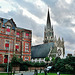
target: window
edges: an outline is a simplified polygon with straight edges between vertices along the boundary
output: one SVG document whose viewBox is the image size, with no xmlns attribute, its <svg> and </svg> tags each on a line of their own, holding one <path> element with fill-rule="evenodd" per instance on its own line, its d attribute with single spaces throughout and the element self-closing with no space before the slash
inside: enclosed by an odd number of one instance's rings
<svg viewBox="0 0 75 75">
<path fill-rule="evenodd" d="M 10 34 L 10 26 L 7 26 L 6 29 L 6 34 Z"/>
<path fill-rule="evenodd" d="M 29 43 L 25 43 L 25 52 L 29 52 Z"/>
<path fill-rule="evenodd" d="M 25 57 L 25 61 L 28 61 L 29 59 L 29 57 Z"/>
<path fill-rule="evenodd" d="M 6 40 L 5 43 L 5 49 L 8 50 L 9 50 L 9 40 Z"/>
<path fill-rule="evenodd" d="M 4 63 L 7 63 L 8 61 L 8 55 L 5 55 L 4 58 Z"/>
<path fill-rule="evenodd" d="M 0 56 L 0 63 L 1 63 L 3 59 L 1 55 Z"/>
<path fill-rule="evenodd" d="M 25 38 L 31 38 L 31 34 L 29 33 L 25 33 Z"/>
<path fill-rule="evenodd" d="M 22 36 L 24 39 L 24 33 L 23 31 Z"/>
<path fill-rule="evenodd" d="M 19 51 L 19 44 L 17 43 L 15 47 L 16 47 L 16 51 Z"/>
<path fill-rule="evenodd" d="M 16 34 L 16 37 L 20 37 L 18 36 L 20 35 L 18 31 Z"/>
<path fill-rule="evenodd" d="M 25 33 L 25 38 L 29 38 L 29 33 Z"/>
</svg>

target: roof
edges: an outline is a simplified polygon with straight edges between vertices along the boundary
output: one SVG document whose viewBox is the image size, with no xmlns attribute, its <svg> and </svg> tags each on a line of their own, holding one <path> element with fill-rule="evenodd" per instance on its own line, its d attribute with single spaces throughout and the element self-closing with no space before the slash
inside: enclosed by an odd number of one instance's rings
<svg viewBox="0 0 75 75">
<path fill-rule="evenodd" d="M 54 43 L 52 42 L 50 43 L 44 44 L 33 46 L 31 48 L 31 58 L 43 58 L 47 57 L 50 51 L 50 48 L 53 47 L 54 47 Z"/>
<path fill-rule="evenodd" d="M 3 21 L 3 26 L 1 27 L 5 27 L 5 22 L 6 24 L 9 20 L 12 25 L 13 25 L 12 28 L 13 29 L 15 30 L 16 25 L 12 18 L 11 19 L 7 19 L 3 18 L 0 17 L 1 21 Z"/>
<path fill-rule="evenodd" d="M 50 28 L 51 28 L 51 24 L 50 17 L 49 10 L 48 8 L 47 20 L 47 27 Z"/>
<path fill-rule="evenodd" d="M 20 29 L 32 32 L 32 30 L 26 29 L 19 27 L 16 28 L 19 29 Z"/>
</svg>

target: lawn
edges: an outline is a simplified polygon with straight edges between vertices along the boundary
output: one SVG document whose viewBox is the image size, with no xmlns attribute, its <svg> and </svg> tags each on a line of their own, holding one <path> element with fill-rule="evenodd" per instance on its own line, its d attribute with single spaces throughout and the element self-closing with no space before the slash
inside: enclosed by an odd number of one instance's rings
<svg viewBox="0 0 75 75">
<path fill-rule="evenodd" d="M 47 73 L 47 75 L 58 75 L 55 73 Z M 37 75 L 46 75 L 44 73 L 40 73 Z M 59 74 L 62 75 L 73 75 L 71 74 Z"/>
<path fill-rule="evenodd" d="M 8 73 L 0 73 L 0 75 L 8 75 Z M 11 75 L 10 73 L 9 75 Z"/>
</svg>

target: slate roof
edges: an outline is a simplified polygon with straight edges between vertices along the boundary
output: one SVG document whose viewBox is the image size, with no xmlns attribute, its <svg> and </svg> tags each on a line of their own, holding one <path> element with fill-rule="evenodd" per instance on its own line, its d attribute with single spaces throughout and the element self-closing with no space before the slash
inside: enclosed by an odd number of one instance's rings
<svg viewBox="0 0 75 75">
<path fill-rule="evenodd" d="M 8 21 L 11 21 L 9 22 L 13 25 L 12 28 L 13 29 L 15 30 L 16 25 L 14 21 L 12 20 L 14 19 L 9 19 L 1 18 L 0 16 L 0 18 L 3 22 L 3 26 L 1 27 L 5 27 L 5 23 Z"/>
<path fill-rule="evenodd" d="M 54 47 L 54 43 L 52 42 L 50 43 L 44 44 L 33 46 L 31 48 L 31 58 L 43 58 L 47 57 L 49 52 L 50 52 L 50 48 L 53 47 Z"/>
</svg>

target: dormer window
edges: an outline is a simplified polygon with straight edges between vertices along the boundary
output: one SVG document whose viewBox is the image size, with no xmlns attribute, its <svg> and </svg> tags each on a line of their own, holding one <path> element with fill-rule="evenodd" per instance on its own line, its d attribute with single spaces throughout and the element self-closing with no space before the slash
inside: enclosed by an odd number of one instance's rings
<svg viewBox="0 0 75 75">
<path fill-rule="evenodd" d="M 6 34 L 10 34 L 10 26 L 7 26 L 6 29 Z"/>
</svg>

